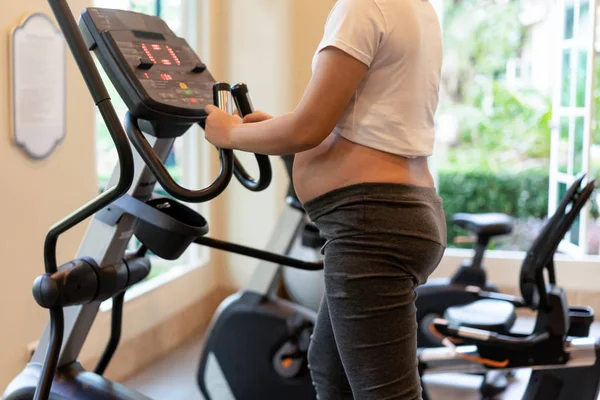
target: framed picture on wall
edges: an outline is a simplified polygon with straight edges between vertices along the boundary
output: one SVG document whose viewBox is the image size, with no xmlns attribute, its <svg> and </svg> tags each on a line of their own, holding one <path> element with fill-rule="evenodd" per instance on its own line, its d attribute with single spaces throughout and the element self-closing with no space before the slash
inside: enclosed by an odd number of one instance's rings
<svg viewBox="0 0 600 400">
<path fill-rule="evenodd" d="M 12 134 L 15 145 L 19 146 L 31 159 L 43 159 L 49 156 L 66 135 L 66 48 L 64 38 L 52 19 L 41 13 L 29 14 L 11 33 L 10 48 L 11 82 L 11 108 Z"/>
</svg>

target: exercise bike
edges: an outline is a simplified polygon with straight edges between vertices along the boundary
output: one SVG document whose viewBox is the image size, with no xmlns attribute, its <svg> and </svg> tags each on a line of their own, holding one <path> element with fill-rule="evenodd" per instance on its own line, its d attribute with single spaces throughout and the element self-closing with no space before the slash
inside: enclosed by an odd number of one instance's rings
<svg viewBox="0 0 600 400">
<path fill-rule="evenodd" d="M 419 349 L 419 358 L 421 374 L 468 372 L 472 373 L 530 368 L 532 372 L 522 400 L 597 400 L 600 389 L 600 341 L 596 338 L 589 337 L 590 327 L 594 320 L 594 311 L 589 307 L 569 307 L 564 289 L 559 286 L 556 277 L 553 259 L 558 247 L 594 190 L 596 181 L 584 184 L 584 174 L 577 177 L 563 198 L 556 211 L 540 233 L 527 253 L 522 265 L 519 282 L 522 296 L 502 296 L 479 289 L 472 290 L 480 299 L 467 306 L 448 309 L 443 318 L 434 320 L 431 326 L 432 332 L 441 339 L 446 347 L 433 349 Z M 490 327 L 487 321 L 486 304 L 491 301 L 503 301 L 515 307 L 531 309 L 537 313 L 533 331 L 527 335 L 504 331 L 502 326 Z M 429 400 L 426 389 L 423 398 Z"/>
<path fill-rule="evenodd" d="M 507 215 L 499 213 L 471 214 L 460 213 L 452 216 L 452 222 L 476 237 L 474 257 L 470 260 L 465 260 L 452 277 L 431 279 L 426 284 L 416 288 L 417 298 L 416 302 L 418 327 L 417 342 L 419 348 L 433 348 L 442 346 L 442 342 L 439 337 L 432 332 L 431 328 L 433 321 L 444 316 L 459 314 L 465 319 L 474 313 L 478 314 L 483 306 L 488 316 L 485 320 L 486 327 L 505 333 L 510 332 L 517 318 L 515 307 L 509 302 L 490 300 L 484 303 L 473 304 L 477 298 L 473 292 L 473 287 L 489 293 L 497 293 L 498 289 L 487 280 L 487 275 L 482 262 L 491 239 L 511 233 L 513 226 L 512 218 Z M 481 374 L 482 381 L 478 389 L 484 399 L 491 398 L 505 391 L 514 376 L 513 370 L 501 372 L 488 372 Z M 496 294 L 497 298 L 502 298 L 500 294 Z"/>
<path fill-rule="evenodd" d="M 418 335 L 418 347 L 437 347 L 441 345 L 437 337 L 432 337 L 427 328 L 428 322 L 443 315 L 446 310 L 453 306 L 468 304 L 473 302 L 473 295 L 465 288 L 474 286 L 490 292 L 498 292 L 497 288 L 487 280 L 486 270 L 482 262 L 486 251 L 492 239 L 511 233 L 513 228 L 512 218 L 507 215 L 498 213 L 472 214 L 460 213 L 452 216 L 452 221 L 455 225 L 464 229 L 477 238 L 474 255 L 471 260 L 465 260 L 452 277 L 431 279 L 424 285 L 417 288 L 417 320 L 424 329 L 420 329 Z"/>
</svg>

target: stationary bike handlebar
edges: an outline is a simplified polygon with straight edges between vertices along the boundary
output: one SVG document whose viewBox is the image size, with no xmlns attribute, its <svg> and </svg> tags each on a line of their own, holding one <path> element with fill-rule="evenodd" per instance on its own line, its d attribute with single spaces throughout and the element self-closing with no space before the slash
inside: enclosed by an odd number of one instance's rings
<svg viewBox="0 0 600 400">
<path fill-rule="evenodd" d="M 246 170 L 236 156 L 234 156 L 234 174 L 238 181 L 246 188 L 252 191 L 257 192 L 265 190 L 270 184 L 272 180 L 272 169 L 269 157 L 267 155 L 255 154 L 259 170 L 259 179 L 253 178 Z M 242 118 L 245 116 L 254 112 L 254 107 L 246 84 L 242 83 L 238 83 L 231 88 L 231 93 L 235 102 L 238 111 Z"/>
</svg>

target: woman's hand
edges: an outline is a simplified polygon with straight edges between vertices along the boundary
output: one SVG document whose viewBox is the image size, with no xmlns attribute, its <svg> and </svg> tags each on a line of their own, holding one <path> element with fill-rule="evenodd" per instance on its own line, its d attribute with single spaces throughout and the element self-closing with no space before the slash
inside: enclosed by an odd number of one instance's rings
<svg viewBox="0 0 600 400">
<path fill-rule="evenodd" d="M 241 125 L 244 121 L 237 115 L 232 115 L 225 112 L 213 105 L 207 105 L 204 110 L 209 114 L 206 120 L 205 133 L 205 138 L 212 144 L 219 148 L 226 149 L 231 149 L 233 145 L 232 140 L 232 132 L 235 127 Z"/>
<path fill-rule="evenodd" d="M 229 149 L 234 147 L 232 140 L 232 132 L 235 127 L 245 123 L 255 123 L 265 121 L 273 118 L 272 116 L 261 111 L 246 115 L 242 120 L 237 112 L 232 116 L 213 105 L 209 105 L 204 109 L 209 115 L 206 121 L 205 136 L 208 141 L 219 148 Z"/>
</svg>

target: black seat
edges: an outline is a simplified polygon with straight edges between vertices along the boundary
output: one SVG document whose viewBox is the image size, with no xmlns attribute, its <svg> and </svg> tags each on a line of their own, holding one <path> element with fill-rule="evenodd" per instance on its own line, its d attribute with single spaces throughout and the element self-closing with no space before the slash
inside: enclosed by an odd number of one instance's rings
<svg viewBox="0 0 600 400">
<path fill-rule="evenodd" d="M 449 307 L 444 314 L 444 319 L 448 320 L 450 323 L 457 324 L 461 326 L 492 331 L 503 334 L 508 334 L 515 322 L 516 318 L 515 308 L 511 303 L 499 300 L 484 299 L 463 306 Z"/>
<path fill-rule="evenodd" d="M 484 235 L 489 237 L 507 234 L 512 232 L 513 226 L 513 219 L 508 215 L 500 213 L 484 213 L 478 214 L 458 213 L 452 216 L 452 222 L 456 225 L 464 229 L 477 235 Z"/>
</svg>

